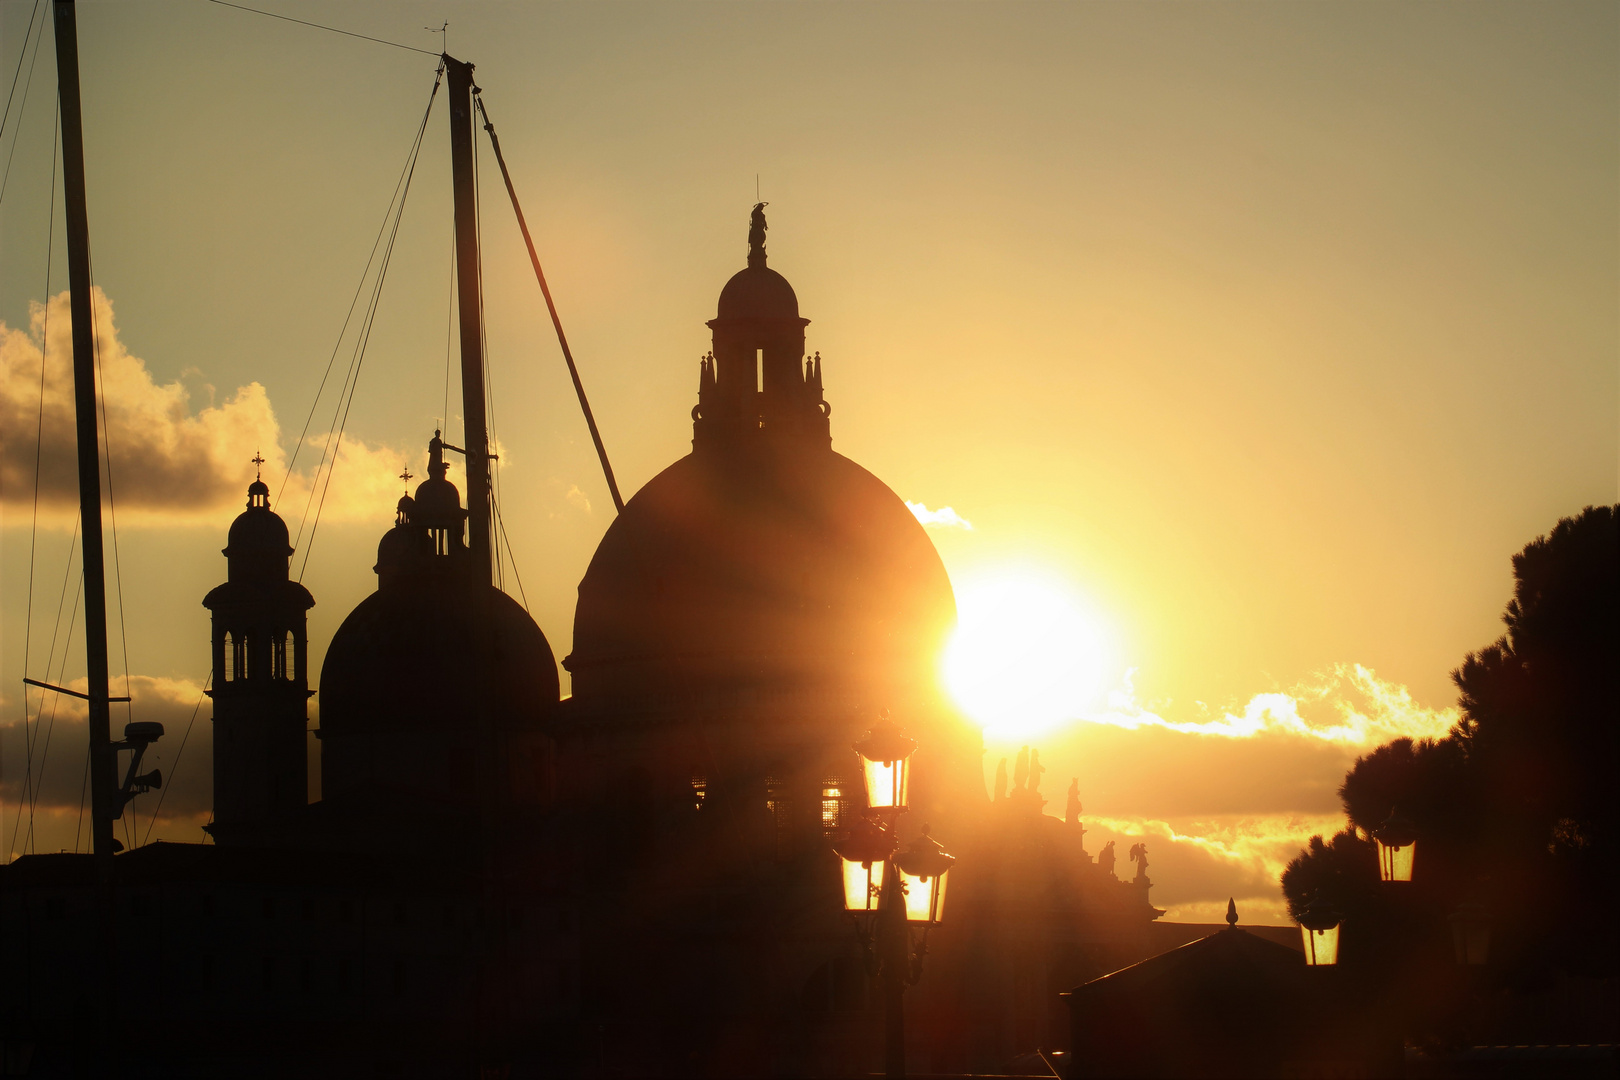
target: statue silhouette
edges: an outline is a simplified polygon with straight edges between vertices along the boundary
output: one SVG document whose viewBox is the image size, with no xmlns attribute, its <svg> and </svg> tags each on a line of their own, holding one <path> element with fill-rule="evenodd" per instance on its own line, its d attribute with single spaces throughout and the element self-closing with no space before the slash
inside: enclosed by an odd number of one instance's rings
<svg viewBox="0 0 1620 1080">
<path fill-rule="evenodd" d="M 1113 876 L 1115 863 L 1114 841 L 1109 841 L 1103 848 L 1098 857 L 1098 864 L 1105 873 Z"/>
<path fill-rule="evenodd" d="M 1065 817 L 1066 824 L 1074 825 L 1079 823 L 1082 810 L 1078 789 L 1078 777 L 1073 777 L 1068 790 Z"/>
<path fill-rule="evenodd" d="M 1136 876 L 1138 880 L 1145 878 L 1148 862 L 1145 843 L 1138 842 L 1129 849 L 1128 858 L 1137 863 Z"/>
<path fill-rule="evenodd" d="M 763 208 L 769 204 L 763 201 L 756 204 L 752 211 L 748 237 L 749 245 L 748 266 L 764 265 L 766 256 L 765 249 L 767 226 Z"/>
<path fill-rule="evenodd" d="M 993 797 L 993 801 L 1000 802 L 1006 797 L 1008 781 L 1007 768 L 1007 760 L 1004 756 L 999 761 L 996 772 Z"/>
<path fill-rule="evenodd" d="M 1039 763 L 1039 756 L 1038 749 L 1030 749 L 1027 789 L 1032 793 L 1039 792 L 1041 774 L 1046 770 Z"/>
</svg>

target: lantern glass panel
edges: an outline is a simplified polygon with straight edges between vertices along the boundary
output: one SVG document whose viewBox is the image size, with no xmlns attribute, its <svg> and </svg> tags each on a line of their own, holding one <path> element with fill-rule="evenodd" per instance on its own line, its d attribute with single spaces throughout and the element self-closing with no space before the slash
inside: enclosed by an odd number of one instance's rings
<svg viewBox="0 0 1620 1080">
<path fill-rule="evenodd" d="M 905 900 L 907 922 L 934 925 L 942 921 L 946 884 L 948 873 L 926 878 L 901 871 L 900 875 Z"/>
<path fill-rule="evenodd" d="M 1301 930 L 1306 963 L 1310 966 L 1331 966 L 1337 963 L 1339 936 L 1339 925 L 1335 924 L 1331 928 L 1313 930 L 1302 925 Z"/>
<path fill-rule="evenodd" d="M 892 761 L 875 761 L 863 758 L 862 763 L 869 808 L 903 810 L 907 808 L 909 762 L 905 757 Z"/>
<path fill-rule="evenodd" d="M 1397 846 L 1378 841 L 1378 849 L 1381 880 L 1388 882 L 1408 882 L 1412 881 L 1415 847 L 1415 842 Z"/>
<path fill-rule="evenodd" d="M 844 893 L 846 910 L 854 912 L 868 912 L 877 910 L 881 896 L 885 862 L 880 860 L 868 863 L 842 858 Z"/>
</svg>

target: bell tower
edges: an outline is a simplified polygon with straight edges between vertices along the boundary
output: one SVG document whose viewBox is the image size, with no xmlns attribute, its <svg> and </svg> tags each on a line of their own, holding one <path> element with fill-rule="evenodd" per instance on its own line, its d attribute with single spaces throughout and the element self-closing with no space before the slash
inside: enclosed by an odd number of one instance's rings
<svg viewBox="0 0 1620 1080">
<path fill-rule="evenodd" d="M 210 591 L 202 603 L 212 612 L 212 698 L 214 706 L 214 822 L 206 828 L 219 844 L 256 845 L 273 843 L 278 828 L 303 811 L 308 799 L 306 734 L 308 690 L 306 621 L 314 599 L 302 585 L 289 579 L 290 546 L 287 525 L 270 509 L 268 488 L 258 477 L 248 488 L 247 507 L 231 526 L 224 554 L 228 561 L 228 581 Z"/>
</svg>

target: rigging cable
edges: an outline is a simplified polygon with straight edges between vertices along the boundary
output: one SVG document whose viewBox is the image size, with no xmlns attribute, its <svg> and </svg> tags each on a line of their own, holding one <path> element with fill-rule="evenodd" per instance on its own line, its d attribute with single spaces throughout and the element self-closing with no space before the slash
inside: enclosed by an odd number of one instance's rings
<svg viewBox="0 0 1620 1080">
<path fill-rule="evenodd" d="M 169 785 L 161 789 L 160 797 L 150 819 L 145 836 L 142 841 L 142 847 L 150 841 L 152 829 L 167 793 L 172 789 L 174 778 L 177 773 L 180 760 L 204 698 L 207 694 L 212 681 L 212 672 L 210 672 L 191 715 L 181 742 L 170 768 Z"/>
<path fill-rule="evenodd" d="M 408 152 L 406 165 L 402 170 L 380 225 L 379 230 L 350 304 L 321 381 L 293 453 L 288 462 L 287 471 L 283 478 L 281 486 L 277 493 L 276 500 L 278 505 L 307 434 L 318 404 L 330 375 L 342 343 L 368 278 L 377 253 L 388 230 L 388 223 L 394 212 L 394 204 L 405 181 L 406 174 L 411 161 L 411 153 Z M 317 466 L 317 476 L 320 470 Z M 431 95 L 429 108 L 431 109 Z M 417 140 L 421 137 L 419 132 Z"/>
<path fill-rule="evenodd" d="M 372 294 L 358 334 L 350 372 L 338 402 L 341 407 L 341 421 L 334 411 L 337 425 L 334 442 L 329 432 L 332 456 L 326 467 L 326 478 L 310 529 L 311 539 L 305 550 L 298 577 L 300 583 L 308 563 L 324 502 L 330 486 L 358 379 L 382 294 L 383 288 L 414 173 L 427 123 L 445 70 L 441 65 L 414 142 L 392 227 L 379 267 Z M 308 520 L 308 504 L 306 500 L 305 520 Z M 300 523 L 300 538 L 304 526 Z M 315 480 L 319 483 L 319 469 Z"/>
<path fill-rule="evenodd" d="M 24 84 L 23 97 L 17 112 L 17 126 L 13 133 L 12 147 L 7 157 L 4 175 L 0 177 L 0 201 L 2 201 L 8 184 L 11 164 L 14 157 L 20 133 L 21 122 L 25 111 L 40 45 L 43 39 L 44 20 L 41 20 L 39 34 L 34 38 L 34 50 L 29 63 L 29 75 Z M 24 52 L 27 47 L 27 40 L 25 35 Z M 21 63 L 21 54 L 19 60 L 19 71 Z"/>
<path fill-rule="evenodd" d="M 495 574 L 495 587 L 504 593 L 504 571 L 495 523 L 499 510 L 500 459 L 491 452 L 498 443 L 494 407 L 493 379 L 488 348 L 483 285 L 480 179 L 479 158 L 475 148 L 473 159 L 473 189 L 476 262 L 477 305 L 484 399 L 486 418 L 485 447 L 486 488 L 490 503 L 490 514 L 485 523 L 489 538 Z"/>
<path fill-rule="evenodd" d="M 474 99 L 484 118 L 484 129 L 489 137 L 539 284 L 544 297 L 579 401 L 601 464 L 608 487 L 617 511 L 622 514 L 624 506 L 609 460 L 551 294 L 545 279 L 532 238 L 516 194 L 494 127 L 485 107 L 480 92 L 475 90 Z"/>
<path fill-rule="evenodd" d="M 36 448 L 31 517 L 27 602 L 25 620 L 25 650 L 23 670 L 27 674 L 31 653 L 32 603 L 36 562 L 38 509 L 42 454 L 43 411 L 49 344 L 50 283 L 54 252 L 54 211 L 55 207 L 57 146 L 60 128 L 60 117 L 57 113 L 53 134 L 51 185 L 47 216 L 48 224 L 47 259 L 42 316 L 39 402 L 36 420 Z M 23 686 L 23 710 L 25 749 L 28 745 L 28 706 L 29 686 Z M 3 831 L 3 799 L 0 799 L 0 831 Z M 39 704 L 43 710 L 44 694 L 42 690 Z"/>
<path fill-rule="evenodd" d="M 441 53 L 338 28 L 271 12 L 223 0 L 208 0 L 212 3 L 281 20 L 390 46 L 401 49 L 433 56 L 440 56 Z"/>
<path fill-rule="evenodd" d="M 0 136 L 3 136 L 6 125 L 9 121 L 12 103 L 24 61 L 28 54 L 28 44 L 33 35 L 35 18 L 39 11 L 41 0 L 36 0 L 30 14 L 30 19 L 22 46 L 19 52 L 19 59 L 9 91 L 4 113 L 0 115 Z M 41 36 L 43 33 L 43 24 L 41 24 Z"/>
</svg>

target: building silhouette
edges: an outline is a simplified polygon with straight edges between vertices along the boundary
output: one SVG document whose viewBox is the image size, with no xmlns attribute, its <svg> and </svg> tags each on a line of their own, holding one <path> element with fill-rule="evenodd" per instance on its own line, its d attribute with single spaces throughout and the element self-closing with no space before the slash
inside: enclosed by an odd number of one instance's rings
<svg viewBox="0 0 1620 1080">
<path fill-rule="evenodd" d="M 510 1075 L 856 1075 L 883 1060 L 879 1000 L 843 906 L 833 844 L 865 807 L 854 744 L 884 709 L 919 742 L 905 840 L 927 825 L 958 855 L 946 923 L 932 932 L 921 979 L 906 998 L 911 1059 L 919 1071 L 999 1071 L 1018 1054 L 1068 1039 L 1058 992 L 1151 954 L 1149 880 L 1122 881 L 1086 852 L 1077 796 L 1063 820 L 1044 814 L 1039 768 L 1022 767 L 1012 791 L 984 791 L 980 734 L 941 695 L 934 665 L 956 615 L 950 582 L 928 535 L 894 491 L 832 447 L 827 386 L 791 284 L 767 264 L 763 204 L 752 218 L 747 265 L 723 286 L 700 371 L 691 452 L 647 482 L 607 530 L 580 584 L 569 669 L 574 695 L 559 703 L 557 664 L 541 628 L 504 592 L 472 583 L 463 509 L 437 432 L 429 445 L 429 477 L 403 499 L 377 550 L 377 590 L 349 613 L 329 644 L 319 686 L 322 799 L 305 805 L 306 591 L 288 579 L 288 532 L 258 480 L 225 548 L 229 579 L 204 600 L 214 617 L 215 845 L 155 844 L 118 856 L 115 900 L 122 965 L 140 970 L 144 1010 L 125 1019 L 139 1061 L 168 1073 L 447 1076 L 510 1068 Z M 84 1034 L 92 898 L 90 856 L 30 855 L 0 869 L 0 956 L 21 977 L 0 981 L 0 1037 L 31 1048 L 40 1075 L 72 1075 Z"/>
</svg>

